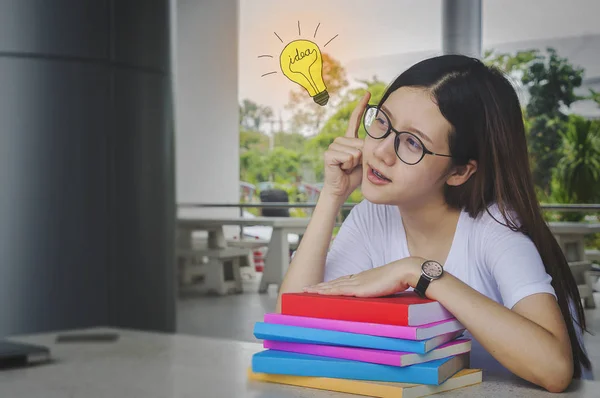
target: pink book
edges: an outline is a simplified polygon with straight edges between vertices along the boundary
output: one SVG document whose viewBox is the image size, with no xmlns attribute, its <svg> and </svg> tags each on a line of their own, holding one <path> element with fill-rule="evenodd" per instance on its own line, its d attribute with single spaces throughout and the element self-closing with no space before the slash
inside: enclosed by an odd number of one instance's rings
<svg viewBox="0 0 600 398">
<path fill-rule="evenodd" d="M 396 338 L 408 340 L 425 340 L 445 334 L 458 331 L 465 331 L 464 326 L 455 318 L 442 321 L 419 326 L 401 326 L 359 322 L 327 319 L 296 316 L 273 313 L 267 313 L 264 317 L 264 322 L 274 324 L 312 328 L 376 336 Z"/>
<path fill-rule="evenodd" d="M 425 354 L 419 354 L 403 352 L 371 349 L 339 346 L 334 346 L 311 344 L 295 343 L 267 340 L 262 341 L 264 348 L 281 351 L 343 359 L 402 367 L 436 360 L 470 352 L 471 348 L 471 339 L 458 339 L 441 346 Z"/>
</svg>

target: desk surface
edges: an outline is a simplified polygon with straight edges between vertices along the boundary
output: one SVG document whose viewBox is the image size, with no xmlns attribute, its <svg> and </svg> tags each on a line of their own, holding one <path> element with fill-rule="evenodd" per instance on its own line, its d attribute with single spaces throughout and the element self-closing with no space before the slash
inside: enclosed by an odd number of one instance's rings
<svg viewBox="0 0 600 398">
<path fill-rule="evenodd" d="M 177 221 L 177 226 L 185 228 L 217 228 L 225 225 L 258 226 L 270 226 L 276 228 L 306 228 L 310 220 L 309 218 L 286 217 L 258 217 L 254 218 L 232 217 L 221 217 L 217 218 L 205 217 L 199 217 L 195 218 L 191 217 L 180 217 Z"/>
<path fill-rule="evenodd" d="M 285 397 L 352 397 L 352 395 L 252 381 L 247 381 L 246 373 L 251 361 L 251 355 L 263 349 L 260 344 L 182 335 L 175 335 L 106 329 L 98 329 L 94 331 L 118 331 L 121 339 L 112 343 L 72 343 L 54 344 L 56 334 L 16 337 L 12 340 L 46 345 L 50 348 L 54 359 L 53 363 L 35 367 L 0 371 L 0 397 L 57 398 L 99 397 L 142 398 L 172 397 L 176 398 L 247 397 L 276 398 Z M 484 383 L 444 394 L 443 397 L 525 397 L 556 397 L 517 379 L 496 378 L 491 375 L 484 375 Z M 567 397 L 598 397 L 600 382 L 578 381 L 571 386 Z"/>
</svg>

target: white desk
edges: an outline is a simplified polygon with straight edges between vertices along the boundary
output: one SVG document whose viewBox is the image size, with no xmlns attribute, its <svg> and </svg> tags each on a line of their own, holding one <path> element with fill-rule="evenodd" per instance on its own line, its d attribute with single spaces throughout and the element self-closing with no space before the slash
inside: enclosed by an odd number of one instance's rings
<svg viewBox="0 0 600 398">
<path fill-rule="evenodd" d="M 247 372 L 253 354 L 262 350 L 262 344 L 179 335 L 173 335 L 117 330 L 122 336 L 115 343 L 80 343 L 54 344 L 56 333 L 17 338 L 13 340 L 46 345 L 50 348 L 55 362 L 30 368 L 0 371 L 0 397 L 5 398 L 168 398 L 251 398 L 255 397 L 268 398 L 294 397 L 298 398 L 341 397 L 357 397 L 352 395 L 247 380 Z M 506 378 L 484 375 L 484 383 L 442 394 L 447 397 L 480 398 L 484 397 L 505 398 L 523 397 L 536 398 L 556 396 L 515 378 Z M 573 397 L 598 397 L 600 382 L 577 381 L 569 388 L 570 392 L 560 396 Z"/>
<path fill-rule="evenodd" d="M 178 247 L 183 248 L 189 248 L 192 241 L 192 232 L 197 231 L 208 231 L 209 235 L 208 244 L 210 248 L 221 248 L 226 247 L 226 242 L 222 227 L 226 225 L 247 226 L 272 226 L 272 234 L 268 246 L 268 250 L 265 260 L 265 266 L 259 289 L 261 293 L 266 292 L 269 284 L 281 285 L 289 264 L 289 243 L 286 235 L 292 233 L 301 234 L 307 229 L 310 218 L 276 217 L 263 217 L 249 218 L 237 217 L 209 218 L 179 218 L 177 223 L 178 229 Z"/>
</svg>

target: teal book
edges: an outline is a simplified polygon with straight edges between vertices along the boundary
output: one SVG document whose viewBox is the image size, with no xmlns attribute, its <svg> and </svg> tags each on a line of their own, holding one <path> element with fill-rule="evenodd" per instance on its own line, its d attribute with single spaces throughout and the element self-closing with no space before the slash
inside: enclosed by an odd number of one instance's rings
<svg viewBox="0 0 600 398">
<path fill-rule="evenodd" d="M 257 339 L 296 343 L 300 343 L 343 346 L 407 352 L 421 354 L 425 354 L 442 345 L 454 340 L 463 334 L 462 330 L 444 334 L 425 340 L 419 341 L 354 333 L 336 331 L 295 326 L 256 322 L 254 329 L 254 335 Z"/>
<path fill-rule="evenodd" d="M 332 378 L 388 382 L 407 383 L 433 385 L 440 385 L 461 370 L 469 367 L 469 353 L 429 362 L 402 367 L 370 363 L 311 355 L 272 350 L 266 350 L 253 355 L 252 362 L 252 372 L 259 373 Z"/>
</svg>

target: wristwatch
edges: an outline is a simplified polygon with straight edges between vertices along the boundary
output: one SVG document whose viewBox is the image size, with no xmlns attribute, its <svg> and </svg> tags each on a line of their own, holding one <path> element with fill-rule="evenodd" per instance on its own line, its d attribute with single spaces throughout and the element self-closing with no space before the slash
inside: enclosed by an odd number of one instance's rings
<svg viewBox="0 0 600 398">
<path fill-rule="evenodd" d="M 443 274 L 443 266 L 436 261 L 432 260 L 425 260 L 421 266 L 421 275 L 417 285 L 414 290 L 420 297 L 424 298 L 426 297 L 425 292 L 429 285 L 432 280 L 439 279 Z"/>
</svg>

